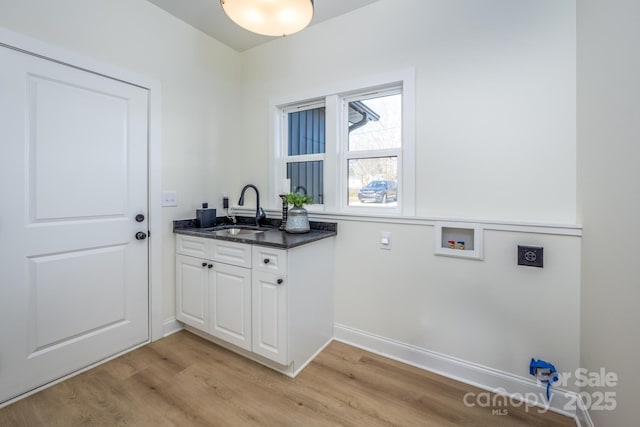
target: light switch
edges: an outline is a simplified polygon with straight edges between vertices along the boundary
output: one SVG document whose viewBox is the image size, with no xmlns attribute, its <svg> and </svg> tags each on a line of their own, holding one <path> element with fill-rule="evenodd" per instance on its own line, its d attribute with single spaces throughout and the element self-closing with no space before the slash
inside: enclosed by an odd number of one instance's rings
<svg viewBox="0 0 640 427">
<path fill-rule="evenodd" d="M 163 191 L 161 197 L 161 205 L 164 207 L 173 207 L 177 206 L 177 192 L 175 191 Z"/>
<path fill-rule="evenodd" d="M 381 250 L 382 249 L 389 250 L 392 248 L 392 243 L 391 238 L 392 236 L 391 232 L 383 231 L 380 234 L 380 241 L 379 241 Z"/>
</svg>

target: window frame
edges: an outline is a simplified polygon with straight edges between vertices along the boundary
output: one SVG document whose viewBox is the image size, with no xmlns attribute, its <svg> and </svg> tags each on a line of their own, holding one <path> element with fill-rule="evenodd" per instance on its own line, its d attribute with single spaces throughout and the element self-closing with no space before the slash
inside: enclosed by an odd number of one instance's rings
<svg viewBox="0 0 640 427">
<path fill-rule="evenodd" d="M 325 152 L 323 153 L 296 155 L 288 155 L 288 140 L 289 136 L 288 115 L 289 113 L 306 111 L 322 107 L 326 108 L 326 103 L 324 99 L 315 100 L 287 106 L 280 109 L 280 136 L 282 158 L 280 168 L 282 177 L 281 181 L 287 178 L 287 164 L 292 163 L 323 161 L 323 168 L 326 168 L 327 147 L 325 142 Z M 314 211 L 324 210 L 324 203 L 318 204 L 307 205 L 307 209 Z M 326 174 L 323 172 L 323 192 L 326 192 Z M 326 110 L 325 113 L 325 136 L 326 134 L 326 126 L 327 122 L 326 117 Z M 283 187 L 278 195 L 282 193 Z M 324 193 L 322 196 L 324 202 Z"/>
<path fill-rule="evenodd" d="M 313 105 L 318 106 L 324 103 L 325 111 L 325 143 L 323 183 L 324 192 L 323 205 L 306 206 L 311 213 L 357 216 L 406 217 L 415 217 L 415 68 L 411 67 L 403 70 L 358 78 L 352 81 L 336 82 L 326 87 L 313 89 L 303 93 L 269 99 L 269 173 L 270 207 L 280 210 L 282 202 L 279 196 L 282 192 L 282 182 L 286 177 L 287 129 L 283 128 L 287 123 L 285 111 L 291 112 L 291 108 L 300 108 Z M 348 134 L 345 140 L 345 134 L 348 130 L 348 123 L 343 126 L 345 118 L 344 100 L 401 87 L 402 101 L 402 145 L 398 157 L 398 208 L 381 207 L 347 206 L 348 180 L 348 169 L 346 157 L 348 150 Z M 375 150 L 375 157 L 387 157 L 382 154 L 386 150 Z M 365 152 L 357 152 L 358 158 Z M 293 157 L 301 159 L 307 155 Z"/>
<path fill-rule="evenodd" d="M 349 146 L 349 123 L 348 119 L 350 102 L 363 100 L 399 94 L 404 98 L 403 88 L 402 84 L 392 84 L 381 87 L 371 88 L 361 91 L 353 92 L 346 96 L 341 96 L 341 118 L 340 125 L 341 137 L 340 151 L 341 155 L 340 168 L 341 173 L 340 186 L 340 211 L 348 213 L 360 213 L 377 214 L 398 215 L 402 213 L 402 206 L 400 202 L 403 198 L 403 179 L 402 175 L 403 161 L 404 134 L 401 138 L 401 146 L 396 148 L 357 150 L 350 151 Z M 397 160 L 398 175 L 397 180 L 398 202 L 396 207 L 380 206 L 352 206 L 348 204 L 349 178 L 348 164 L 350 160 L 380 158 L 387 158 L 396 156 Z M 404 111 L 401 111 L 402 123 L 402 131 L 404 131 Z"/>
</svg>

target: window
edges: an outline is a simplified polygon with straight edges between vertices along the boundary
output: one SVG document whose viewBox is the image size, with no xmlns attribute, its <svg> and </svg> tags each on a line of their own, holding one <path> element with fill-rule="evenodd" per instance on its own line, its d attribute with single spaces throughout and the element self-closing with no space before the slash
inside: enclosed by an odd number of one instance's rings
<svg viewBox="0 0 640 427">
<path fill-rule="evenodd" d="M 270 103 L 273 114 L 271 178 L 272 208 L 280 205 L 278 194 L 289 191 L 305 193 L 313 198 L 314 204 L 309 210 L 339 213 L 412 216 L 415 212 L 414 190 L 415 186 L 414 141 L 414 71 L 410 70 L 389 79 L 371 79 L 359 89 L 347 88 L 313 98 L 309 101 L 295 102 L 296 99 Z"/>
<path fill-rule="evenodd" d="M 318 104 L 312 104 L 283 110 L 285 128 L 283 133 L 287 146 L 284 161 L 286 169 L 286 177 L 290 183 L 290 192 L 299 192 L 311 196 L 316 204 L 323 205 L 324 181 L 324 163 L 326 148 L 325 139 L 325 106 Z"/>
<path fill-rule="evenodd" d="M 346 193 L 346 205 L 363 207 L 374 202 L 378 208 L 398 208 L 398 172 L 402 150 L 402 98 L 401 87 L 388 90 L 343 99 L 343 122 L 347 124 L 343 138 L 345 142 L 344 156 L 347 170 Z"/>
</svg>

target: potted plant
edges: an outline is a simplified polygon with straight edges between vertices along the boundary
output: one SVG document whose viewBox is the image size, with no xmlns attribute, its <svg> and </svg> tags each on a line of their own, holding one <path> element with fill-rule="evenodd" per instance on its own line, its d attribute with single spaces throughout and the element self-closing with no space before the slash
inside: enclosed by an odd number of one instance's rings
<svg viewBox="0 0 640 427">
<path fill-rule="evenodd" d="M 310 231 L 310 227 L 308 217 L 308 212 L 303 206 L 306 204 L 313 204 L 313 198 L 307 195 L 299 193 L 290 193 L 286 195 L 286 202 L 290 205 L 294 206 L 288 210 L 286 226 L 285 227 L 285 231 L 291 233 L 306 233 Z"/>
</svg>

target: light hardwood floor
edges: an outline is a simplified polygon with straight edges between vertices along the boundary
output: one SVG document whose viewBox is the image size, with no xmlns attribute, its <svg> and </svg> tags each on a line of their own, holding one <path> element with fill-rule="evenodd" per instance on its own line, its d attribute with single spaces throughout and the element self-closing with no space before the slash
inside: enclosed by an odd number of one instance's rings
<svg viewBox="0 0 640 427">
<path fill-rule="evenodd" d="M 554 413 L 539 414 L 536 408 L 507 407 L 508 415 L 492 415 L 492 408 L 468 407 L 462 401 L 466 392 L 482 393 L 479 389 L 334 341 L 295 379 L 291 379 L 219 347 L 188 332 L 183 331 L 141 348 L 22 400 L 0 410 L 0 426 L 153 426 L 367 426 L 430 426 L 435 427 L 466 426 L 543 426 L 547 427 L 576 426 L 574 420 Z"/>
</svg>

